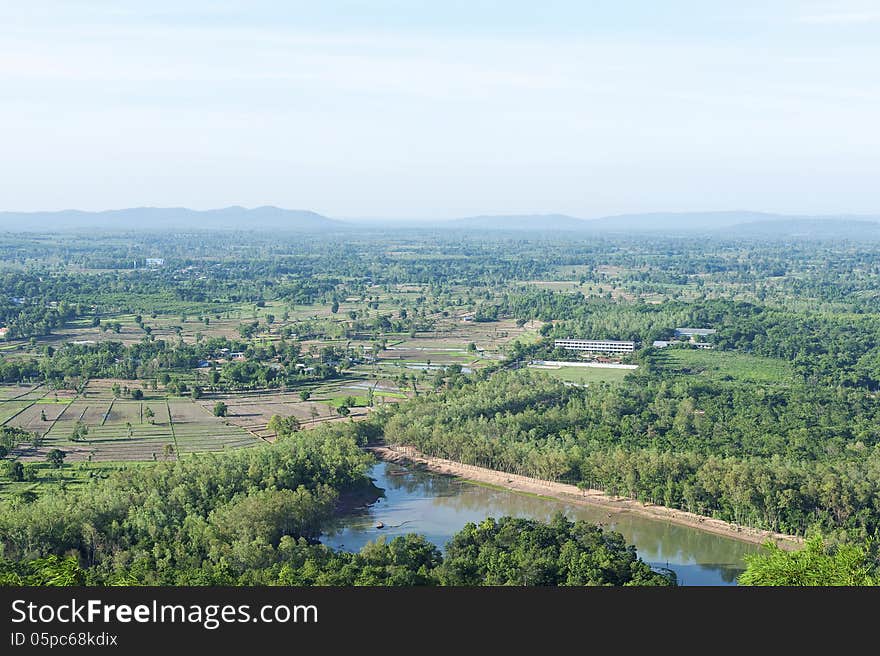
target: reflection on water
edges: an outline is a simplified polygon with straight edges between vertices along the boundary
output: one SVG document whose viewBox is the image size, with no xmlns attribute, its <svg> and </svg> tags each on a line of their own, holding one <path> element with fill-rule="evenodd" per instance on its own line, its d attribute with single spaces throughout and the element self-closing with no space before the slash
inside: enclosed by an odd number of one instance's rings
<svg viewBox="0 0 880 656">
<path fill-rule="evenodd" d="M 621 532 L 628 542 L 635 545 L 641 558 L 655 567 L 667 567 L 676 572 L 680 585 L 731 585 L 744 568 L 743 555 L 758 551 L 758 546 L 705 532 L 625 512 L 612 515 L 602 508 L 571 504 L 556 500 L 542 499 L 504 490 L 495 490 L 445 476 L 407 468 L 392 463 L 378 463 L 369 474 L 385 494 L 375 503 L 338 517 L 322 538 L 323 542 L 333 547 L 356 551 L 369 541 L 385 536 L 389 538 L 411 532 L 419 533 L 441 547 L 468 522 L 478 522 L 487 517 L 513 516 L 547 520 L 560 509 L 571 519 L 582 519 Z M 386 526 L 382 530 L 374 526 L 380 521 Z"/>
</svg>

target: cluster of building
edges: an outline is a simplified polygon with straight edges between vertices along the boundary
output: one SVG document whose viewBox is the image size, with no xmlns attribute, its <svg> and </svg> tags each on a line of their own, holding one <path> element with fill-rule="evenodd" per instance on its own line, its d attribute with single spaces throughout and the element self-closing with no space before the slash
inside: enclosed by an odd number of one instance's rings
<svg viewBox="0 0 880 656">
<path fill-rule="evenodd" d="M 673 345 L 687 343 L 691 344 L 700 349 L 711 349 L 715 347 L 712 343 L 702 340 L 716 333 L 716 329 L 690 328 L 675 328 L 675 340 L 655 340 L 651 345 L 656 348 L 664 348 Z"/>
<path fill-rule="evenodd" d="M 597 340 L 575 339 L 554 339 L 554 347 L 572 351 L 592 353 L 613 354 L 625 354 L 634 352 L 638 346 L 638 342 L 634 341 L 608 340 Z M 692 328 L 675 328 L 675 339 L 669 340 L 656 340 L 651 345 L 656 348 L 663 348 L 671 345 L 687 343 L 692 344 L 698 348 L 709 349 L 713 348 L 713 344 L 702 340 L 716 333 L 716 329 Z"/>
</svg>

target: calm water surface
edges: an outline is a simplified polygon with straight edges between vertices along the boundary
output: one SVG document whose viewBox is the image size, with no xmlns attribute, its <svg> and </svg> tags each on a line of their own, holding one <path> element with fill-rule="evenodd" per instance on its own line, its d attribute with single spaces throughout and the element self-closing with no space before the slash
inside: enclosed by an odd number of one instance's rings
<svg viewBox="0 0 880 656">
<path fill-rule="evenodd" d="M 758 550 L 758 546 L 725 537 L 624 512 L 611 516 L 603 509 L 532 497 L 510 491 L 490 489 L 451 477 L 417 470 L 390 463 L 379 463 L 369 472 L 376 486 L 384 490 L 384 496 L 371 505 L 340 516 L 322 537 L 322 542 L 333 547 L 355 552 L 369 541 L 415 532 L 441 547 L 468 522 L 478 522 L 488 517 L 512 516 L 547 520 L 560 509 L 571 519 L 580 519 L 601 524 L 622 534 L 628 542 L 635 545 L 641 558 L 655 567 L 667 567 L 676 572 L 680 585 L 735 585 L 737 576 L 744 569 L 743 556 Z M 374 527 L 380 520 L 386 526 L 382 530 Z"/>
</svg>

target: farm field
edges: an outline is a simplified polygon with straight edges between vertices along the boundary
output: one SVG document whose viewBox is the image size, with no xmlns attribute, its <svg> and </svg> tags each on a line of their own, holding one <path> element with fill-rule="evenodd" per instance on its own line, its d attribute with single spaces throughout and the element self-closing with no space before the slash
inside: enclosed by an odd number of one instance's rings
<svg viewBox="0 0 880 656">
<path fill-rule="evenodd" d="M 35 394 L 39 388 L 31 385 L 7 385 L 5 386 L 0 386 L 0 401 L 6 401 L 21 398 L 28 398 Z"/>
<path fill-rule="evenodd" d="M 625 376 L 631 373 L 634 370 L 624 369 L 603 368 L 587 367 L 561 367 L 557 368 L 533 368 L 536 370 L 558 379 L 576 384 L 607 383 L 618 383 L 624 380 Z"/>
<path fill-rule="evenodd" d="M 657 361 L 663 368 L 681 373 L 710 377 L 717 380 L 735 380 L 745 382 L 768 383 L 793 383 L 793 372 L 789 363 L 781 359 L 768 358 L 743 353 L 713 350 L 683 349 L 666 349 L 657 356 Z"/>
<path fill-rule="evenodd" d="M 80 397 L 69 402 L 47 403 L 17 400 L 0 402 L 0 414 L 4 424 L 41 435 L 40 444 L 21 444 L 14 450 L 23 462 L 43 461 L 51 449 L 57 448 L 66 452 L 66 462 L 102 462 L 151 461 L 191 453 L 246 447 L 260 443 L 258 438 L 233 422 L 213 416 L 210 410 L 189 400 L 160 399 L 137 401 Z M 74 441 L 74 431 L 79 424 L 85 426 L 87 433 L 82 439 Z"/>
<path fill-rule="evenodd" d="M 267 427 L 272 415 L 295 416 L 303 428 L 309 428 L 325 422 L 338 421 L 347 421 L 348 418 L 340 416 L 335 410 L 341 403 L 333 401 L 349 396 L 356 397 L 358 393 L 354 390 L 345 393 L 341 384 L 331 387 L 326 385 L 314 391 L 311 399 L 304 401 L 300 398 L 298 392 L 272 392 L 228 395 L 200 399 L 196 404 L 209 414 L 217 401 L 221 400 L 228 406 L 227 415 L 222 421 L 252 437 L 272 441 L 276 436 Z M 349 417 L 358 418 L 366 416 L 369 411 L 364 407 L 351 407 Z"/>
</svg>

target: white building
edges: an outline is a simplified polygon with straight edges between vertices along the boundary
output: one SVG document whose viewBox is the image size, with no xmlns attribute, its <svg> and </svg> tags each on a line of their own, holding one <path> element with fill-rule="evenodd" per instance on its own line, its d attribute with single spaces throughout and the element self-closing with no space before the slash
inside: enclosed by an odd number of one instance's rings
<svg viewBox="0 0 880 656">
<path fill-rule="evenodd" d="M 556 339 L 554 342 L 554 347 L 568 350 L 597 353 L 630 353 L 635 350 L 636 344 L 634 341 L 598 340 L 569 339 Z"/>
</svg>

